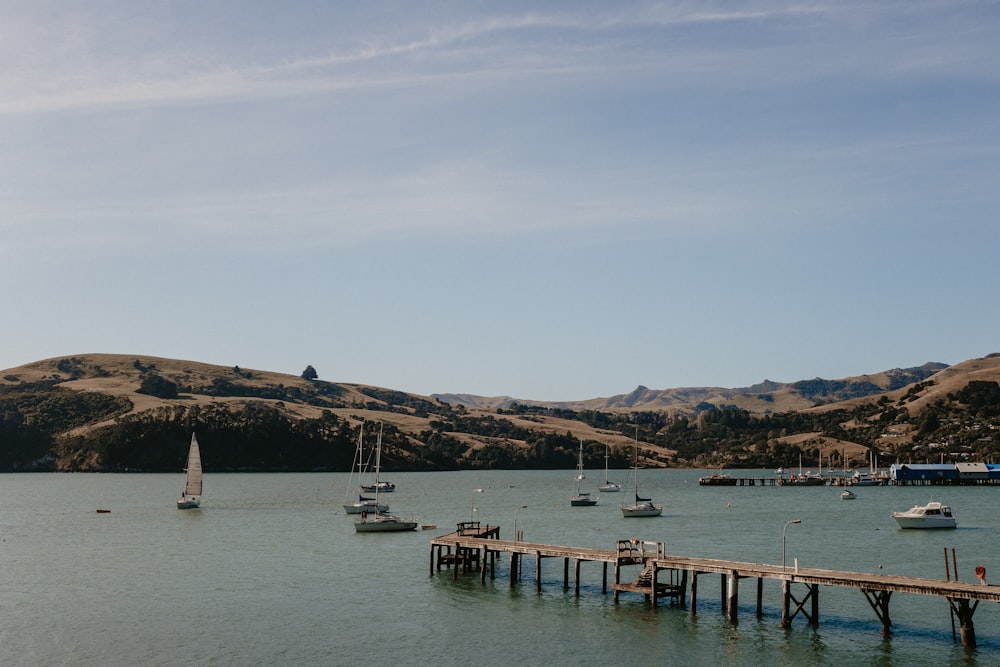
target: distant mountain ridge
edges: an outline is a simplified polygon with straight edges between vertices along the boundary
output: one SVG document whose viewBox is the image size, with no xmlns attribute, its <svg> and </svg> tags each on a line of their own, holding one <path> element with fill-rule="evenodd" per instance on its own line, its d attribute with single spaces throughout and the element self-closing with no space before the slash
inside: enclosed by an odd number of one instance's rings
<svg viewBox="0 0 1000 667">
<path fill-rule="evenodd" d="M 817 378 L 787 383 L 765 380 L 749 387 L 737 388 L 705 387 L 686 387 L 655 390 L 641 385 L 627 394 L 575 401 L 541 401 L 504 396 L 486 397 L 467 394 L 432 394 L 433 398 L 449 404 L 484 409 L 508 409 L 513 404 L 573 410 L 661 410 L 668 409 L 693 412 L 712 406 L 718 407 L 731 406 L 762 413 L 798 410 L 887 392 L 921 381 L 949 367 L 943 363 L 929 362 L 917 367 L 892 369 L 878 373 L 832 380 Z"/>
</svg>

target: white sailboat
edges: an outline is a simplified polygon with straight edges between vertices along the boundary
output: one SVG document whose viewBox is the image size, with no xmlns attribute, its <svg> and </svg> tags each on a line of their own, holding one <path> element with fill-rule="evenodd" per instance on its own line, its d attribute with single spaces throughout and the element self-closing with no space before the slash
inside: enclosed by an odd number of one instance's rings
<svg viewBox="0 0 1000 667">
<path fill-rule="evenodd" d="M 409 518 L 405 519 L 395 515 L 385 513 L 381 510 L 377 509 L 372 514 L 367 511 L 362 512 L 360 521 L 354 523 L 356 533 L 373 532 L 396 532 L 416 530 L 417 521 Z M 381 428 L 376 451 L 376 475 L 380 467 L 380 460 L 382 436 Z M 376 485 L 375 502 L 377 508 L 379 490 Z"/>
<path fill-rule="evenodd" d="M 593 506 L 597 504 L 597 499 L 592 497 L 590 492 L 585 492 L 580 489 L 580 482 L 586 478 L 583 468 L 583 443 L 581 438 L 578 459 L 576 481 L 577 479 L 577 495 L 570 500 L 571 506 Z"/>
<path fill-rule="evenodd" d="M 185 484 L 181 497 L 177 501 L 177 509 L 190 509 L 199 508 L 202 491 L 202 480 L 203 476 L 199 445 L 195 433 L 192 433 L 187 462 Z"/>
<path fill-rule="evenodd" d="M 662 505 L 658 505 L 653 503 L 651 498 L 643 498 L 638 495 L 638 433 L 636 437 L 634 470 L 635 486 L 634 485 L 635 500 L 634 504 L 621 504 L 621 510 L 624 517 L 649 517 L 660 516 L 662 512 Z"/>
<path fill-rule="evenodd" d="M 377 498 L 372 498 L 359 494 L 356 500 L 352 500 L 353 479 L 355 468 L 360 481 L 364 464 L 363 455 L 363 441 L 364 423 L 362 423 L 359 433 L 359 438 L 355 458 L 353 462 L 347 488 L 347 493 L 343 507 L 347 514 L 361 514 L 365 512 L 387 512 L 390 506 L 386 503 L 379 503 Z"/>
<path fill-rule="evenodd" d="M 621 488 L 620 485 L 609 480 L 608 464 L 609 460 L 609 452 L 608 445 L 605 443 L 605 483 L 597 488 L 601 492 L 619 492 Z"/>
</svg>

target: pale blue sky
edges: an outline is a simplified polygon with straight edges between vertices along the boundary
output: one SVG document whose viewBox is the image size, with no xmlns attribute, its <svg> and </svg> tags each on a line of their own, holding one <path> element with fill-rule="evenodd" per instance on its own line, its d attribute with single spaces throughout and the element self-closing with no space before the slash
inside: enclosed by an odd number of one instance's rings
<svg viewBox="0 0 1000 667">
<path fill-rule="evenodd" d="M 570 401 L 629 392 L 635 387 L 746 386 L 760 381 L 835 378 L 934 361 L 954 363 L 1000 350 L 1000 267 L 1000 3 L 994 2 L 385 2 L 30 2 L 0 6 L 0 313 L 0 370 L 49 357 L 94 352 L 145 354 L 298 374 L 311 363 L 325 380 L 366 383 L 423 394 L 455 392 Z"/>
</svg>

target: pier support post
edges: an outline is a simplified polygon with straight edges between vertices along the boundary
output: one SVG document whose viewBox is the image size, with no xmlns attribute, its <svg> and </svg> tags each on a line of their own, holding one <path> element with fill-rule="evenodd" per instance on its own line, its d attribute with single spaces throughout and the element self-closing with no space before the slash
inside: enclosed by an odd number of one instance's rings
<svg viewBox="0 0 1000 667">
<path fill-rule="evenodd" d="M 580 593 L 580 577 L 581 561 L 576 558 L 574 566 L 574 588 L 575 596 L 579 597 Z"/>
<path fill-rule="evenodd" d="M 726 574 L 720 574 L 720 583 L 721 605 L 721 609 L 724 614 L 728 614 L 727 578 Z"/>
<path fill-rule="evenodd" d="M 564 557 L 564 566 L 563 570 L 564 578 L 564 591 L 567 591 L 569 587 L 569 557 Z"/>
<path fill-rule="evenodd" d="M 608 573 L 608 562 L 604 560 L 603 565 L 602 588 L 602 593 L 605 594 L 607 593 Z"/>
<path fill-rule="evenodd" d="M 781 619 L 778 626 L 784 628 L 789 628 L 790 626 L 791 619 L 789 615 L 790 611 L 790 602 L 791 598 L 790 589 L 790 580 L 784 579 L 782 582 L 782 608 Z"/>
<path fill-rule="evenodd" d="M 819 588 L 819 584 L 811 584 L 811 596 L 812 600 L 811 609 L 812 612 L 809 619 L 810 625 L 817 628 L 819 625 L 819 605 L 818 600 Z"/>
<path fill-rule="evenodd" d="M 891 622 L 889 614 L 889 602 L 893 591 L 876 591 L 868 590 L 861 588 L 867 600 L 882 624 L 881 635 L 886 636 L 891 635 Z"/>
<path fill-rule="evenodd" d="M 658 570 L 654 563 L 652 569 L 650 579 L 650 593 L 653 607 L 656 608 L 658 604 L 657 588 Z"/>
<path fill-rule="evenodd" d="M 538 551 L 535 552 L 536 565 L 535 569 L 536 587 L 536 592 L 541 592 L 542 584 L 541 572 L 542 558 L 541 553 Z"/>
<path fill-rule="evenodd" d="M 756 598 L 756 616 L 759 620 L 763 615 L 763 577 L 757 577 Z"/>
<path fill-rule="evenodd" d="M 950 604 L 960 622 L 960 633 L 962 645 L 967 648 L 977 648 L 977 643 L 973 621 L 973 616 L 979 602 L 978 600 L 972 601 L 968 599 L 961 599 L 947 598 Z"/>
<path fill-rule="evenodd" d="M 510 553 L 510 587 L 514 589 L 518 577 L 520 554 L 515 551 Z"/>
<path fill-rule="evenodd" d="M 729 574 L 728 581 L 728 601 L 727 599 L 728 619 L 729 623 L 734 626 L 738 625 L 738 600 L 739 578 L 737 571 L 733 571 Z"/>
<path fill-rule="evenodd" d="M 690 595 L 691 603 L 690 607 L 692 616 L 697 614 L 697 606 L 698 572 L 693 569 L 691 579 L 691 591 Z"/>
<path fill-rule="evenodd" d="M 619 591 L 617 586 L 620 582 L 620 577 L 621 569 L 620 562 L 616 561 L 614 571 L 614 584 L 613 603 L 618 605 L 619 599 Z"/>
<path fill-rule="evenodd" d="M 680 604 L 682 608 L 686 608 L 686 601 L 688 578 L 688 570 L 681 570 L 680 595 Z"/>
</svg>

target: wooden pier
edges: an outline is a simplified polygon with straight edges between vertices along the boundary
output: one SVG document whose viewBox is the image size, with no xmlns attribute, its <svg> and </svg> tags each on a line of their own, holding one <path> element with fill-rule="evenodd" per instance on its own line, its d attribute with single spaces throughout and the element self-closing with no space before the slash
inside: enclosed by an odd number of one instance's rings
<svg viewBox="0 0 1000 667">
<path fill-rule="evenodd" d="M 619 540 L 616 549 L 610 550 L 499 540 L 499 526 L 482 526 L 477 522 L 459 523 L 456 531 L 433 539 L 430 544 L 430 575 L 449 567 L 454 578 L 478 568 L 481 583 L 488 574 L 495 579 L 497 556 L 502 553 L 510 554 L 510 586 L 514 587 L 520 578 L 522 556 L 533 557 L 535 562 L 535 587 L 539 592 L 542 586 L 541 565 L 544 558 L 563 558 L 563 589 L 569 590 L 571 560 L 575 595 L 580 594 L 580 566 L 582 562 L 601 562 L 603 566 L 602 593 L 608 593 L 608 568 L 613 565 L 612 591 L 617 605 L 620 592 L 641 594 L 656 607 L 663 597 L 696 615 L 699 590 L 699 577 L 710 574 L 720 574 L 722 608 L 730 623 L 737 625 L 740 580 L 756 579 L 756 616 L 763 616 L 763 580 L 772 579 L 782 583 L 780 627 L 790 627 L 792 620 L 801 613 L 812 626 L 819 625 L 819 592 L 821 586 L 854 588 L 863 594 L 881 623 L 883 635 L 891 635 L 889 604 L 894 592 L 945 598 L 960 624 L 961 642 L 966 647 L 976 647 L 973 615 L 980 601 L 1000 602 L 1000 586 L 890 575 L 861 573 L 668 555 L 663 542 Z M 623 567 L 641 567 L 632 581 L 622 582 Z"/>
</svg>

